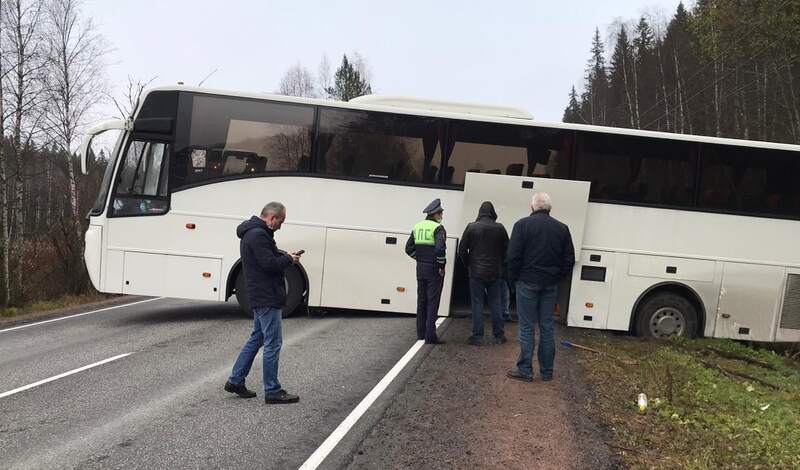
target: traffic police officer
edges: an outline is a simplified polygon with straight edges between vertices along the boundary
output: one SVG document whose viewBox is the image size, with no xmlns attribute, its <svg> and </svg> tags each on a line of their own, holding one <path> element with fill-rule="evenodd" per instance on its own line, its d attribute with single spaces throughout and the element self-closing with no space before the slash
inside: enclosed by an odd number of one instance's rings
<svg viewBox="0 0 800 470">
<path fill-rule="evenodd" d="M 417 339 L 425 340 L 426 344 L 444 344 L 437 336 L 435 323 L 438 311 L 443 284 L 446 260 L 445 248 L 446 232 L 441 223 L 443 216 L 443 210 L 440 199 L 437 198 L 422 211 L 427 215 L 425 219 L 415 225 L 405 247 L 406 253 L 412 258 L 416 260 L 416 272 L 418 289 L 417 294 Z"/>
</svg>

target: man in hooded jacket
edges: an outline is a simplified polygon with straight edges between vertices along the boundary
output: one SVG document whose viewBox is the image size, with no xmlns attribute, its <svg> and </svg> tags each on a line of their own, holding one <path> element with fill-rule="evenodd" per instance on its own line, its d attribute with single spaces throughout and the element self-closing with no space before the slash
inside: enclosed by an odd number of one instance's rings
<svg viewBox="0 0 800 470">
<path fill-rule="evenodd" d="M 254 327 L 250 336 L 239 354 L 224 390 L 244 398 L 253 398 L 257 394 L 246 388 L 245 381 L 259 348 L 263 347 L 263 382 L 265 393 L 265 403 L 270 404 L 296 403 L 300 398 L 283 390 L 278 380 L 278 369 L 279 357 L 282 344 L 282 309 L 285 305 L 286 295 L 284 272 L 291 265 L 298 262 L 301 255 L 297 253 L 285 254 L 278 250 L 274 237 L 275 232 L 280 229 L 286 218 L 286 208 L 279 202 L 271 202 L 262 209 L 260 216 L 255 216 L 239 225 L 236 232 L 240 240 L 240 254 L 247 287 L 247 294 L 254 317 Z"/>
<path fill-rule="evenodd" d="M 503 225 L 496 222 L 497 215 L 491 202 L 485 200 L 480 207 L 476 221 L 468 224 L 459 243 L 458 254 L 464 264 L 468 269 L 472 311 L 473 329 L 468 342 L 473 345 L 481 345 L 484 332 L 483 305 L 488 302 L 491 314 L 493 336 L 495 344 L 501 344 L 506 342 L 502 317 L 501 292 L 504 282 L 505 256 L 509 240 L 507 232 Z"/>
</svg>

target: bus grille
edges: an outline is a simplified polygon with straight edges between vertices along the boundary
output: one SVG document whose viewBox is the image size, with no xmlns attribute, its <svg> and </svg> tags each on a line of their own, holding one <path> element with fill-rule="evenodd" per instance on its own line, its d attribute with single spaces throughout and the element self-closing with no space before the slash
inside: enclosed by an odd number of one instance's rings
<svg viewBox="0 0 800 470">
<path fill-rule="evenodd" d="M 800 274 L 788 274 L 781 318 L 780 327 L 786 329 L 800 329 Z"/>
</svg>

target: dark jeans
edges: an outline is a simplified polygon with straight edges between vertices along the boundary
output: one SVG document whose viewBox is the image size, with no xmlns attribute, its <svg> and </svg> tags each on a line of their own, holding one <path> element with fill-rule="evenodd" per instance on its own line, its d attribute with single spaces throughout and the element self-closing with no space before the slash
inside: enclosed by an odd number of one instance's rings
<svg viewBox="0 0 800 470">
<path fill-rule="evenodd" d="M 534 325 L 539 324 L 540 337 L 538 351 L 538 358 L 541 376 L 545 378 L 552 378 L 555 352 L 554 325 L 554 310 L 557 292 L 557 285 L 541 286 L 518 281 L 516 287 L 517 310 L 519 322 L 519 339 L 521 350 L 517 364 L 518 372 L 527 377 L 533 377 L 532 362 L 533 349 L 535 344 L 534 331 Z"/>
<path fill-rule="evenodd" d="M 436 327 L 435 323 L 437 318 L 440 300 L 443 284 L 443 277 L 439 277 L 431 279 L 417 279 L 418 292 L 417 295 L 417 315 L 416 320 L 417 338 L 421 340 L 432 341 L 437 341 Z"/>
<path fill-rule="evenodd" d="M 231 374 L 228 380 L 233 384 L 244 384 L 246 378 L 249 373 L 258 350 L 263 346 L 263 380 L 264 390 L 268 393 L 275 393 L 281 390 L 281 386 L 277 379 L 280 350 L 282 345 L 282 327 L 281 323 L 282 311 L 277 308 L 253 308 L 254 316 L 254 328 L 249 338 L 243 347 L 236 361 Z"/>
<path fill-rule="evenodd" d="M 501 293 L 503 280 L 499 279 L 492 281 L 486 281 L 475 278 L 470 278 L 469 281 L 471 297 L 472 319 L 473 326 L 471 339 L 478 340 L 482 338 L 484 334 L 484 327 L 483 308 L 485 303 L 488 303 L 491 312 L 492 330 L 495 338 L 499 338 L 504 336 L 504 327 L 502 318 Z"/>
</svg>

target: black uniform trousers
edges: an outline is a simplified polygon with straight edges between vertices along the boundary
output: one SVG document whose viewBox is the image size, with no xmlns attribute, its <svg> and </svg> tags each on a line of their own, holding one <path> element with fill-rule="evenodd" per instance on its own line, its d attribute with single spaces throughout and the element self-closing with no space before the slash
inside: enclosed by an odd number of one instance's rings
<svg viewBox="0 0 800 470">
<path fill-rule="evenodd" d="M 437 317 L 443 285 L 443 277 L 439 274 L 437 266 L 426 263 L 418 263 L 417 270 L 417 314 L 416 318 L 417 338 L 421 340 L 432 341 L 437 341 L 436 326 L 435 324 Z"/>
</svg>

